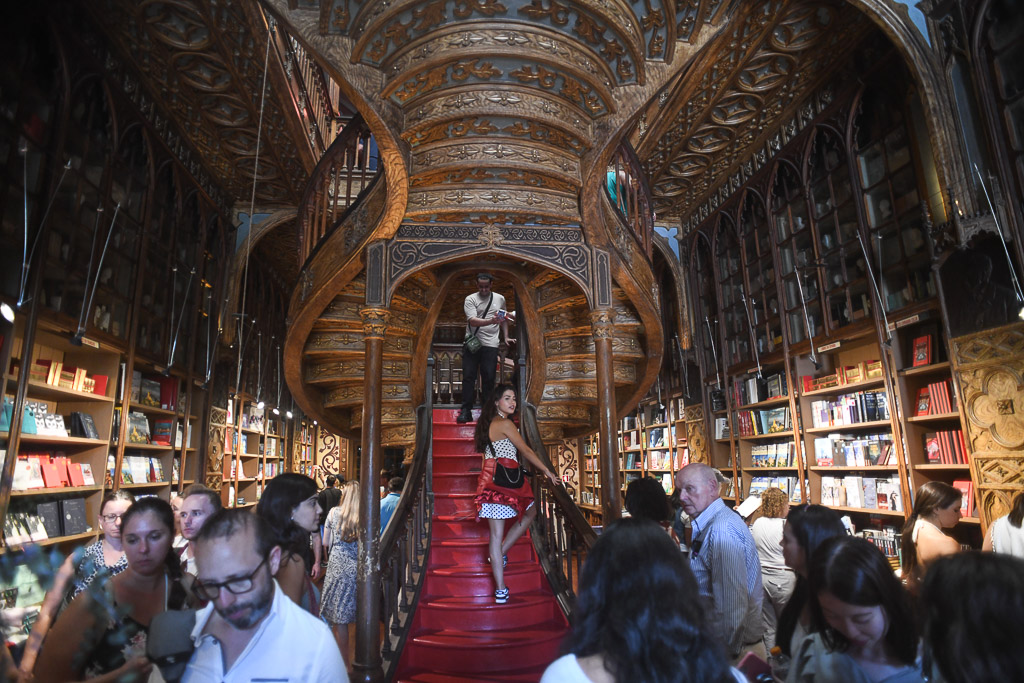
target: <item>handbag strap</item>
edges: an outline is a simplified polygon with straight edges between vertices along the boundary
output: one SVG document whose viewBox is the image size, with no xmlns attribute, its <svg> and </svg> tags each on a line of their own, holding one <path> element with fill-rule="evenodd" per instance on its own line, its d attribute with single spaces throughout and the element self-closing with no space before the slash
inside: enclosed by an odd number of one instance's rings
<svg viewBox="0 0 1024 683">
<path fill-rule="evenodd" d="M 517 464 L 517 468 L 520 475 L 513 483 L 518 485 L 519 481 L 521 481 L 524 473 L 524 468 L 523 470 L 522 464 L 519 460 L 517 451 L 515 460 Z M 499 456 L 497 454 L 492 441 L 489 438 L 488 445 L 496 460 Z"/>
<path fill-rule="evenodd" d="M 481 318 L 485 317 L 489 311 L 493 298 L 493 291 L 489 297 L 487 306 Z M 479 326 L 475 327 L 471 326 L 467 320 L 467 327 L 471 328 L 470 333 L 472 336 L 476 336 L 479 330 Z"/>
</svg>

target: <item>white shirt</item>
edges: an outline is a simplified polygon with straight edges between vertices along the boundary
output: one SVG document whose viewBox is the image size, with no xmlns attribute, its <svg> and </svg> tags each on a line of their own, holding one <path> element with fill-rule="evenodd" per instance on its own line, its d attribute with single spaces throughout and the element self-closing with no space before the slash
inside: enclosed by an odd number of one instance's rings
<svg viewBox="0 0 1024 683">
<path fill-rule="evenodd" d="M 787 520 L 782 518 L 759 517 L 751 527 L 751 533 L 754 539 L 762 571 L 787 572 L 793 571 L 786 566 L 780 542 L 783 536 L 783 529 Z"/>
<path fill-rule="evenodd" d="M 214 608 L 212 603 L 197 612 L 196 623 L 191 635 L 196 646 L 181 683 L 347 683 L 349 679 L 336 642 L 329 628 L 286 596 L 274 580 L 274 595 L 272 607 L 257 628 L 248 644 L 227 672 L 223 671 L 224 661 L 220 643 L 213 635 L 203 633 Z"/>
<path fill-rule="evenodd" d="M 499 337 L 500 327 L 499 323 L 481 326 L 477 328 L 468 325 L 468 320 L 473 317 L 484 319 L 491 318 L 499 309 L 506 309 L 506 301 L 503 295 L 494 291 L 489 310 L 487 306 L 490 295 L 482 296 L 477 292 L 466 296 L 464 303 L 464 310 L 467 320 L 468 331 L 478 330 L 477 335 L 484 347 L 497 348 L 499 345 Z"/>
<path fill-rule="evenodd" d="M 1024 525 L 1020 528 L 1011 525 L 1006 515 L 995 520 L 991 526 L 991 536 L 994 552 L 1011 555 L 1017 557 L 1024 558 Z"/>
<path fill-rule="evenodd" d="M 556 660 L 548 666 L 544 673 L 540 683 L 591 683 L 591 679 L 587 676 L 579 665 L 576 655 L 568 654 Z M 747 683 L 747 678 L 735 668 L 730 668 L 730 673 L 737 683 Z"/>
</svg>

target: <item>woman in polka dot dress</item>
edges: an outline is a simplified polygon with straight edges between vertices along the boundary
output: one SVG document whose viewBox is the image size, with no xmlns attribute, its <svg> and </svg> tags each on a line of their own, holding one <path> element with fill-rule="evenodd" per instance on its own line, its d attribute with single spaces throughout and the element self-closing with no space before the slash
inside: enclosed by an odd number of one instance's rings
<svg viewBox="0 0 1024 683">
<path fill-rule="evenodd" d="M 510 417 L 516 410 L 516 395 L 512 386 L 504 384 L 496 386 L 489 400 L 485 401 L 476 427 L 474 439 L 477 450 L 483 453 L 483 462 L 475 499 L 479 519 L 487 519 L 489 526 L 489 559 L 496 584 L 495 600 L 499 605 L 508 601 L 509 593 L 504 581 L 504 567 L 507 561 L 506 554 L 531 523 L 536 513 L 531 485 L 525 477 L 517 480 L 514 470 L 510 479 L 511 484 L 522 482 L 518 487 L 504 487 L 496 484 L 494 479 L 498 464 L 515 470 L 520 464 L 517 454 L 522 453 L 526 460 L 545 475 L 557 487 L 560 483 L 559 479 L 526 444 Z M 505 535 L 505 520 L 518 518 Z"/>
</svg>

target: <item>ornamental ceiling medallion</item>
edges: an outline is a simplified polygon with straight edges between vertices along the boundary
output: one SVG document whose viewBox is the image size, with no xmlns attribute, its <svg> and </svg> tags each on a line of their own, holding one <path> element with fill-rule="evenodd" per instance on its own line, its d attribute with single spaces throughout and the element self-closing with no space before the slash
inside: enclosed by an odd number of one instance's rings
<svg viewBox="0 0 1024 683">
<path fill-rule="evenodd" d="M 95 7 L 97 23 L 122 55 L 137 69 L 161 112 L 166 112 L 197 151 L 211 174 L 233 199 L 249 198 L 252 185 L 267 33 L 261 30 L 253 33 L 252 7 L 240 2 L 218 3 L 207 0 L 106 0 Z M 300 149 L 290 136 L 286 116 L 268 79 L 261 140 L 256 201 L 263 206 L 295 205 L 300 201 L 308 175 L 303 165 Z"/>
<path fill-rule="evenodd" d="M 732 21 L 732 25 L 708 46 L 705 61 L 679 81 L 665 101 L 649 109 L 646 118 L 654 123 L 638 144 L 638 153 L 647 171 L 658 217 L 680 217 L 688 214 L 728 180 L 748 157 L 839 65 L 873 25 L 863 14 L 846 4 L 830 0 L 767 0 L 743 3 L 743 13 Z M 657 120 L 658 110 L 677 113 Z"/>
</svg>

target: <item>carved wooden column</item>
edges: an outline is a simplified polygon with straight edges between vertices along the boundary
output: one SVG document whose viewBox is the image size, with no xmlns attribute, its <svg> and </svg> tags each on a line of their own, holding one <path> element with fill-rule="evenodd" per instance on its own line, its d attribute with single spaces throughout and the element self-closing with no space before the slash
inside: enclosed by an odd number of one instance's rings
<svg viewBox="0 0 1024 683">
<path fill-rule="evenodd" d="M 711 464 L 708 452 L 707 435 L 705 427 L 703 404 L 696 403 L 685 407 L 684 415 L 687 444 L 689 451 L 689 462 Z"/>
<path fill-rule="evenodd" d="M 359 310 L 363 323 L 365 345 L 364 378 L 365 397 L 362 419 L 362 454 L 359 480 L 361 485 L 359 507 L 360 516 L 357 575 L 357 619 L 355 651 L 352 680 L 373 683 L 383 679 L 380 651 L 380 602 L 381 592 L 380 569 L 378 564 L 380 531 L 379 469 L 383 461 L 381 451 L 381 435 L 383 340 L 390 313 L 386 308 L 369 307 Z"/>
<path fill-rule="evenodd" d="M 620 493 L 618 448 L 612 343 L 615 313 L 611 308 L 591 311 L 592 332 L 595 342 L 596 373 L 599 429 L 600 474 L 603 523 L 606 525 L 620 517 L 622 506 Z"/>
<path fill-rule="evenodd" d="M 979 516 L 984 529 L 995 519 L 1007 513 L 1015 495 L 1024 490 L 1024 322 L 1007 325 L 951 339 L 954 375 L 958 384 L 960 404 L 968 447 Z"/>
</svg>

